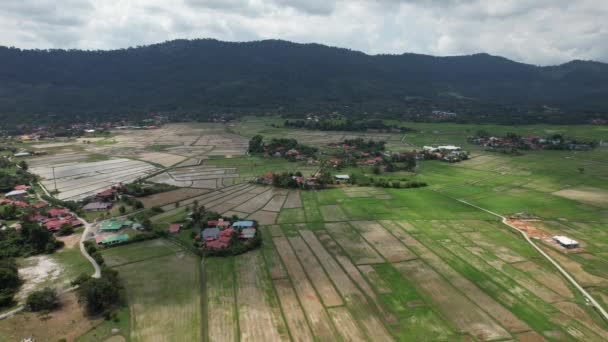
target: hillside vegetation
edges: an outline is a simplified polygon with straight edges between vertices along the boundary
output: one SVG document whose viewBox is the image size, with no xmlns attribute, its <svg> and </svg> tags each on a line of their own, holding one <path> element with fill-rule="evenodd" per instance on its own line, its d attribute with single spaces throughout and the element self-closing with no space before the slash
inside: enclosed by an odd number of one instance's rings
<svg viewBox="0 0 608 342">
<path fill-rule="evenodd" d="M 5 119 L 24 119 L 23 114 L 42 120 L 83 118 L 108 119 L 157 111 L 194 114 L 200 118 L 211 112 L 254 113 L 273 112 L 292 115 L 312 111 L 338 112 L 351 116 L 373 113 L 377 117 L 423 120 L 434 110 L 458 112 L 457 121 L 489 121 L 507 123 L 542 122 L 582 122 L 608 115 L 608 65 L 594 62 L 574 61 L 559 66 L 539 67 L 485 54 L 451 57 L 437 57 L 414 54 L 392 55 L 368 55 L 360 52 L 314 44 L 301 44 L 272 40 L 243 43 L 232 43 L 206 39 L 202 40 L 179 40 L 148 46 L 110 51 L 48 50 L 28 50 L 0 47 L 0 111 Z"/>
</svg>

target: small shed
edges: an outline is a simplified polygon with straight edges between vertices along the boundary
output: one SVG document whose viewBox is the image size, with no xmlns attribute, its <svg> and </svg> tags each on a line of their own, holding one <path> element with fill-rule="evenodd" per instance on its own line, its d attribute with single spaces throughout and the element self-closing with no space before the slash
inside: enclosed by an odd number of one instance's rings
<svg viewBox="0 0 608 342">
<path fill-rule="evenodd" d="M 100 242 L 104 245 L 112 245 L 116 244 L 123 243 L 129 240 L 129 236 L 126 234 L 123 234 L 119 235 L 113 236 L 105 238 Z"/>
<path fill-rule="evenodd" d="M 579 245 L 578 241 L 569 238 L 565 236 L 553 236 L 553 239 L 563 247 L 569 249 L 574 249 L 579 247 Z"/>
<path fill-rule="evenodd" d="M 254 238 L 256 233 L 256 229 L 254 228 L 246 228 L 242 230 L 241 233 L 240 237 L 246 239 L 252 239 Z"/>
<path fill-rule="evenodd" d="M 220 232 L 219 228 L 207 228 L 202 231 L 202 236 L 203 240 L 214 240 L 219 238 Z"/>
<path fill-rule="evenodd" d="M 14 190 L 5 194 L 6 199 L 7 198 L 18 199 L 22 199 L 26 197 L 28 193 L 24 190 Z"/>
<path fill-rule="evenodd" d="M 255 227 L 255 222 L 253 221 L 238 221 L 233 223 L 232 228 L 238 229 L 242 229 Z"/>
<path fill-rule="evenodd" d="M 180 232 L 182 227 L 182 225 L 180 224 L 171 224 L 169 228 L 169 233 L 171 233 L 175 234 Z"/>
<path fill-rule="evenodd" d="M 336 175 L 333 177 L 337 180 L 346 181 L 350 180 L 350 176 L 349 175 L 345 175 L 343 174 L 341 175 Z"/>
<path fill-rule="evenodd" d="M 93 202 L 86 204 L 83 208 L 83 210 L 88 211 L 102 211 L 107 210 L 112 208 L 113 204 L 108 202 Z"/>
</svg>

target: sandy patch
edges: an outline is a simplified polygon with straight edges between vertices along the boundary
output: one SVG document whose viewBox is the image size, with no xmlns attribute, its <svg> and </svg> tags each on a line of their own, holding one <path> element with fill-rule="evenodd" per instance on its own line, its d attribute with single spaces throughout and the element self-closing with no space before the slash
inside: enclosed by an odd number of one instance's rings
<svg viewBox="0 0 608 342">
<path fill-rule="evenodd" d="M 23 282 L 22 286 L 16 297 L 21 300 L 23 300 L 31 293 L 39 288 L 41 284 L 54 281 L 59 278 L 63 271 L 62 267 L 57 263 L 48 255 L 42 255 L 27 258 L 26 260 L 27 266 L 19 269 L 19 275 Z"/>
<path fill-rule="evenodd" d="M 597 188 L 581 186 L 577 187 L 561 190 L 551 194 L 562 197 L 584 203 L 594 205 L 601 207 L 608 207 L 608 190 Z"/>
<path fill-rule="evenodd" d="M 78 246 L 80 241 L 81 235 L 82 234 L 71 234 L 73 235 L 65 236 L 56 236 L 56 239 L 63 242 L 64 244 L 64 248 L 73 248 Z"/>
<path fill-rule="evenodd" d="M 90 319 L 86 317 L 82 307 L 78 302 L 74 292 L 69 292 L 59 296 L 60 304 L 60 308 L 51 312 L 48 316 L 42 317 L 37 313 L 23 312 L 1 321 L 0 322 L 0 336 L 6 336 L 8 341 L 21 341 L 22 339 L 32 337 L 36 341 L 57 341 L 62 338 L 72 341 L 102 322 L 102 318 Z"/>
</svg>

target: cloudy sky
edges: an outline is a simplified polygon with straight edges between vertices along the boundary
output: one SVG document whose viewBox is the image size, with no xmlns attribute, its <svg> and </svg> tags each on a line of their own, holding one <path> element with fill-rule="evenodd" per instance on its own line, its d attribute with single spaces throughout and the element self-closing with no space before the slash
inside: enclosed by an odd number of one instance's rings
<svg viewBox="0 0 608 342">
<path fill-rule="evenodd" d="M 232 41 L 245 41 L 275 38 L 301 42 L 314 42 L 360 50 L 370 54 L 412 52 L 439 55 L 454 55 L 486 52 L 529 63 L 545 65 L 562 63 L 574 59 L 589 59 L 608 62 L 608 0 L 603 0 L 0 0 L 0 45 L 14 46 L 22 48 L 61 48 L 110 49 L 149 44 L 180 38 L 213 38 Z"/>
</svg>

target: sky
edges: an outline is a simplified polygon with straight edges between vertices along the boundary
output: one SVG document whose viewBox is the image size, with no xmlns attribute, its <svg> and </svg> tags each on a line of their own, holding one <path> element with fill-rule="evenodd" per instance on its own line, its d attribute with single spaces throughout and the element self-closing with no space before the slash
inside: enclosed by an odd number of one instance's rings
<svg viewBox="0 0 608 342">
<path fill-rule="evenodd" d="M 470 54 L 484 52 L 531 64 L 544 65 L 560 64 L 575 59 L 592 60 L 608 62 L 608 0 L 1 0 L 0 5 L 0 45 L 23 48 L 114 49 L 151 44 L 174 39 L 212 38 L 230 41 L 247 41 L 267 39 L 281 39 L 304 43 L 312 42 L 358 50 L 371 54 L 412 52 L 442 56 Z"/>
</svg>

